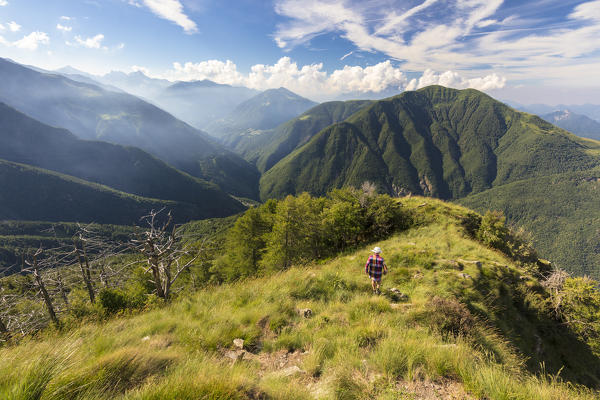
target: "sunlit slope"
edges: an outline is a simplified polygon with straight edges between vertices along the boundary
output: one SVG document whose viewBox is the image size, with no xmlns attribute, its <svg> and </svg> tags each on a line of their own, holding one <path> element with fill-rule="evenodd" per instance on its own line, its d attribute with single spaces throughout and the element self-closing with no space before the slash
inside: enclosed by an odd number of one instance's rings
<svg viewBox="0 0 600 400">
<path fill-rule="evenodd" d="M 563 379 L 595 386 L 600 375 L 600 361 L 562 324 L 555 321 L 544 305 L 545 291 L 537 281 L 499 253 L 468 238 L 460 223 L 468 212 L 462 208 L 430 199 L 414 198 L 404 201 L 405 206 L 417 212 L 418 226 L 379 244 L 391 270 L 385 278 L 385 289 L 395 287 L 408 296 L 402 300 L 389 296 L 373 296 L 363 270 L 369 246 L 322 264 L 289 270 L 275 275 L 206 289 L 163 308 L 126 318 L 116 318 L 100 326 L 87 324 L 74 331 L 25 342 L 18 346 L 1 349 L 0 380 L 0 397 L 15 399 L 33 398 L 48 399 L 140 399 L 373 398 L 421 398 L 424 380 L 438 395 L 450 391 L 461 398 L 514 399 L 597 399 L 597 394 L 560 383 L 544 374 L 536 378 L 533 372 L 559 373 Z M 233 339 L 242 338 L 245 352 L 234 350 Z M 305 308 L 313 312 L 306 319 Z"/>
</svg>

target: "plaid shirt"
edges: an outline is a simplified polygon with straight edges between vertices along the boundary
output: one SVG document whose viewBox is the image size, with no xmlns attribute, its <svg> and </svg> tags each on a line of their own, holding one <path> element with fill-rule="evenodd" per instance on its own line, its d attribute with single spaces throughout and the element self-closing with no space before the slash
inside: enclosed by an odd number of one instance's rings
<svg viewBox="0 0 600 400">
<path fill-rule="evenodd" d="M 377 254 L 373 254 L 375 255 L 370 255 L 365 265 L 365 273 L 369 275 L 372 278 L 376 280 L 381 280 L 382 275 L 386 266 L 383 258 Z"/>
</svg>

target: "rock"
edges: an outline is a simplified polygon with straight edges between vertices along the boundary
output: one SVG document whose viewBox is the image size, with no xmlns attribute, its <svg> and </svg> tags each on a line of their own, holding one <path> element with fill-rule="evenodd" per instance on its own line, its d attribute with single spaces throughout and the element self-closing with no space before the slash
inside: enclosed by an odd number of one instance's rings
<svg viewBox="0 0 600 400">
<path fill-rule="evenodd" d="M 236 348 L 243 349 L 244 345 L 244 340 L 240 338 L 237 338 L 233 340 L 233 343 Z"/>
<path fill-rule="evenodd" d="M 474 264 L 477 268 L 481 268 L 482 266 L 482 265 L 481 261 L 475 260 L 470 260 L 458 259 L 457 261 L 464 264 Z"/>
<path fill-rule="evenodd" d="M 305 309 L 299 309 L 298 311 L 299 315 L 303 316 L 305 318 L 310 318 L 312 315 L 312 310 L 308 308 L 303 308 Z"/>
<path fill-rule="evenodd" d="M 150 338 L 150 336 L 146 336 L 142 338 L 141 341 L 148 341 Z"/>
<path fill-rule="evenodd" d="M 469 274 L 463 273 L 457 274 L 460 275 L 458 276 L 464 279 L 472 279 L 472 278 Z"/>
<path fill-rule="evenodd" d="M 279 371 L 278 374 L 279 375 L 284 377 L 288 377 L 294 375 L 301 374 L 305 374 L 306 372 L 298 367 L 299 366 L 291 366 L 286 368 Z"/>
<path fill-rule="evenodd" d="M 390 298 L 391 296 L 393 300 L 398 301 L 404 301 L 408 300 L 408 295 L 407 295 L 403 293 L 398 289 L 394 287 L 394 288 L 389 289 L 390 294 Z"/>
<path fill-rule="evenodd" d="M 231 359 L 234 361 L 239 361 L 243 360 L 246 354 L 247 353 L 243 350 L 232 350 L 225 353 L 225 355 L 226 357 Z"/>
</svg>

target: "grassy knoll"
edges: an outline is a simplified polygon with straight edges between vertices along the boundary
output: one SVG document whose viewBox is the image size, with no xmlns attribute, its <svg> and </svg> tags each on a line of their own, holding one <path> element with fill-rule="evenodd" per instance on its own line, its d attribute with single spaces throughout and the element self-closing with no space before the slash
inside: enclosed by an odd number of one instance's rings
<svg viewBox="0 0 600 400">
<path fill-rule="evenodd" d="M 189 296 L 180 296 L 176 302 L 135 316 L 114 318 L 101 325 L 90 324 L 65 332 L 46 331 L 37 338 L 0 349 L 0 399 L 179 399 L 308 398 L 367 399 L 417 398 L 422 382 L 431 382 L 437 394 L 451 387 L 467 398 L 508 399 L 595 399 L 599 394 L 576 383 L 599 386 L 600 360 L 562 324 L 555 321 L 544 305 L 547 294 L 538 281 L 500 253 L 468 238 L 461 225 L 466 209 L 431 199 L 413 198 L 402 202 L 416 213 L 417 226 L 386 241 L 379 242 L 390 268 L 384 288 L 396 287 L 409 297 L 371 296 L 369 282 L 361 270 L 369 250 L 368 246 L 315 265 L 296 267 L 271 275 L 204 289 Z M 243 338 L 245 354 L 239 351 L 230 357 L 234 339 Z M 313 314 L 307 319 L 297 310 L 310 308 Z"/>
</svg>

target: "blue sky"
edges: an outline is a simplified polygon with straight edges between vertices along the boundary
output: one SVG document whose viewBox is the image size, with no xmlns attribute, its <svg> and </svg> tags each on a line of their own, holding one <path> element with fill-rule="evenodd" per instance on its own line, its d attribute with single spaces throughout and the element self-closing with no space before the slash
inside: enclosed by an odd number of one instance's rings
<svg viewBox="0 0 600 400">
<path fill-rule="evenodd" d="M 87 72 L 101 74 L 114 70 L 141 70 L 149 75 L 174 80 L 212 79 L 218 82 L 263 89 L 282 86 L 317 100 L 326 100 L 349 94 L 356 96 L 412 89 L 435 83 L 459 88 L 472 87 L 486 91 L 497 97 L 528 103 L 600 103 L 600 1 L 544 0 L 519 1 L 515 0 L 361 0 L 0 0 L 0 56 L 48 69 L 70 65 Z"/>
</svg>

